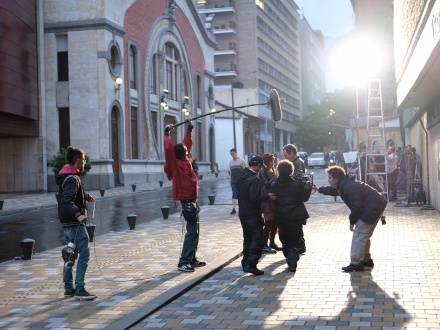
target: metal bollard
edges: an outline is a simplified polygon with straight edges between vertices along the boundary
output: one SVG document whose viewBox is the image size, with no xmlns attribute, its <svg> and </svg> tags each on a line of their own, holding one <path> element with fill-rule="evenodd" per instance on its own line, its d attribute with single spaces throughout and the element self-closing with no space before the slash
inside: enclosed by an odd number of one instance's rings
<svg viewBox="0 0 440 330">
<path fill-rule="evenodd" d="M 132 187 L 132 191 L 135 192 L 136 188 L 136 184 L 132 184 L 131 187 Z"/>
<path fill-rule="evenodd" d="M 199 175 L 199 180 L 203 180 L 203 175 Z"/>
<path fill-rule="evenodd" d="M 0 210 L 2 210 L 3 206 L 4 200 L 0 200 Z"/>
<path fill-rule="evenodd" d="M 163 182 L 164 181 L 159 181 L 160 188 L 161 186 L 162 188 Z"/>
<path fill-rule="evenodd" d="M 168 219 L 170 208 L 169 206 L 162 206 L 161 209 L 163 216 L 164 219 Z"/>
<path fill-rule="evenodd" d="M 20 245 L 23 253 L 23 260 L 31 260 L 32 258 L 33 251 L 35 242 L 35 240 L 27 238 L 20 241 Z"/>
<path fill-rule="evenodd" d="M 100 193 L 101 197 L 104 197 L 105 191 L 105 189 L 100 189 Z"/>
<path fill-rule="evenodd" d="M 215 195 L 210 195 L 208 196 L 210 204 L 210 205 L 214 205 L 215 199 Z"/>
<path fill-rule="evenodd" d="M 218 173 L 215 173 L 215 177 L 218 178 Z"/>
<path fill-rule="evenodd" d="M 136 223 L 137 215 L 133 214 L 131 214 L 127 216 L 128 224 L 129 224 L 129 228 L 130 230 L 134 230 L 135 228 Z"/>
</svg>

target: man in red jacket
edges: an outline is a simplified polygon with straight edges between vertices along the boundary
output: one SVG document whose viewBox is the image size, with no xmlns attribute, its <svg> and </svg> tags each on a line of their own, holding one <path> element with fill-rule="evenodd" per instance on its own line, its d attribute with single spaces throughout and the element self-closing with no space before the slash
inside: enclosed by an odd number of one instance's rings
<svg viewBox="0 0 440 330">
<path fill-rule="evenodd" d="M 173 125 L 167 125 L 165 129 L 164 143 L 166 163 L 164 169 L 168 179 L 173 181 L 172 188 L 172 196 L 173 200 L 180 200 L 182 207 L 182 212 L 186 222 L 186 233 L 178 266 L 178 270 L 186 272 L 194 272 L 194 267 L 201 267 L 206 265 L 206 262 L 199 261 L 196 257 L 196 253 L 199 239 L 199 212 L 200 208 L 197 200 L 198 194 L 198 179 L 193 169 L 188 156 L 191 151 L 192 145 L 192 129 L 193 131 L 192 119 L 187 119 L 188 126 L 184 138 L 183 143 L 179 143 L 174 146 L 169 136 L 169 131 L 174 129 Z"/>
</svg>

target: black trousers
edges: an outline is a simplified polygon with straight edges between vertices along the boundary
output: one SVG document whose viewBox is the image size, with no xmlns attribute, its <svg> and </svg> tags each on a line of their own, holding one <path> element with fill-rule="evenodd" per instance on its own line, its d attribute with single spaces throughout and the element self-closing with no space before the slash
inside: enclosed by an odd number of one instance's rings
<svg viewBox="0 0 440 330">
<path fill-rule="evenodd" d="M 298 250 L 302 247 L 303 229 L 303 221 L 293 221 L 288 223 L 278 223 L 279 234 L 279 238 L 282 244 L 283 253 L 286 259 L 286 261 L 289 267 L 296 268 L 299 257 Z"/>
<path fill-rule="evenodd" d="M 263 244 L 263 222 L 262 218 L 256 218 L 254 219 L 248 219 L 244 220 L 240 219 L 241 224 L 243 229 L 243 254 L 242 265 L 248 264 L 250 266 L 256 266 L 262 254 Z"/>
<path fill-rule="evenodd" d="M 388 184 L 388 192 L 390 195 L 388 196 L 390 200 L 396 200 L 397 196 L 397 188 L 396 183 L 399 172 L 399 170 L 397 169 L 392 172 L 387 174 Z"/>
</svg>

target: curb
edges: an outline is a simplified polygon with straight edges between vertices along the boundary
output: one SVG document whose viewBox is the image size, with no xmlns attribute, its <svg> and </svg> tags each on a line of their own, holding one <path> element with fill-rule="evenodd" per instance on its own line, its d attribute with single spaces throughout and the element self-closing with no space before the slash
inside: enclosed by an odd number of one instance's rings
<svg viewBox="0 0 440 330">
<path fill-rule="evenodd" d="M 124 316 L 120 319 L 109 325 L 104 329 L 109 330 L 115 330 L 128 329 L 138 323 L 164 306 L 168 304 L 180 296 L 216 273 L 223 268 L 231 263 L 242 255 L 242 251 L 238 253 L 234 252 L 213 262 L 213 264 L 205 266 L 198 271 L 194 273 L 194 276 L 189 277 L 181 282 L 177 285 L 156 297 L 147 303 L 138 308 L 134 311 Z"/>
<path fill-rule="evenodd" d="M 57 201 L 52 204 L 42 205 L 10 210 L 0 210 L 0 217 L 15 214 L 29 212 L 42 210 L 50 208 L 54 208 L 58 206 Z M 150 189 L 145 189 L 134 192 L 130 191 L 126 193 L 115 195 L 100 197 L 102 196 L 97 196 L 97 200 L 114 198 L 131 195 L 134 193 L 137 194 L 143 193 L 155 190 L 155 187 Z M 215 178 L 211 179 L 203 180 L 204 182 L 219 181 L 229 179 L 227 176 L 223 178 Z M 168 187 L 161 187 L 161 189 L 167 189 L 172 187 L 172 184 Z M 99 194 L 99 190 L 95 190 L 98 192 Z M 90 191 L 95 191 L 94 189 Z"/>
</svg>

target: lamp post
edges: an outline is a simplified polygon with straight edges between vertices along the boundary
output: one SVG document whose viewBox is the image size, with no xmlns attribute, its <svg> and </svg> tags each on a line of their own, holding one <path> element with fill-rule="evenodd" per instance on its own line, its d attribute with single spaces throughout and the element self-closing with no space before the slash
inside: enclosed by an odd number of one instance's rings
<svg viewBox="0 0 440 330">
<path fill-rule="evenodd" d="M 238 76 L 239 77 L 236 77 L 231 80 L 231 84 L 232 108 L 233 108 L 232 110 L 233 128 L 233 133 L 234 149 L 238 149 L 236 147 L 236 139 L 235 120 L 235 115 L 234 104 L 234 100 L 233 83 L 239 78 L 248 74 L 259 72 L 256 69 L 255 71 L 251 71 Z"/>
</svg>

